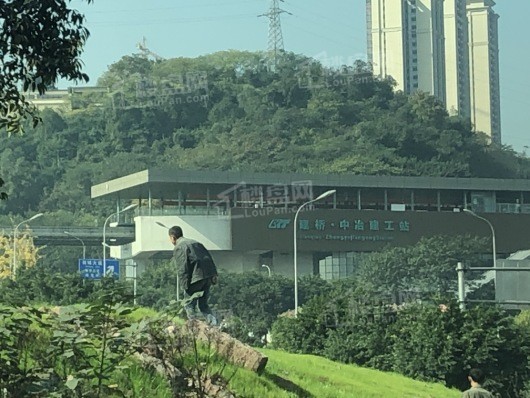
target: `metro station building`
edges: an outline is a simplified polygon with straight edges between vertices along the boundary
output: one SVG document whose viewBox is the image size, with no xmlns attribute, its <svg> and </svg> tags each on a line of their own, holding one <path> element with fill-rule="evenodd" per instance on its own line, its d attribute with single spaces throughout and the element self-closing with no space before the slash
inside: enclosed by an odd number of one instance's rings
<svg viewBox="0 0 530 398">
<path fill-rule="evenodd" d="M 303 208 L 297 219 L 297 241 L 298 273 L 319 275 L 327 280 L 350 276 L 362 255 L 391 246 L 413 245 L 423 237 L 438 235 L 492 237 L 489 224 L 461 210 L 468 209 L 488 220 L 494 227 L 497 257 L 504 258 L 517 251 L 530 248 L 530 180 L 517 180 L 464 178 L 375 176 L 197 171 L 149 169 L 92 186 L 91 198 L 112 198 L 120 209 L 133 202 L 139 203 L 134 216 L 135 240 L 131 243 L 111 248 L 111 256 L 138 266 L 139 272 L 154 261 L 171 258 L 173 248 L 168 239 L 166 226 L 180 225 L 183 229 L 184 235 L 202 242 L 211 252 L 219 268 L 235 272 L 252 271 L 268 272 L 262 265 L 267 265 L 272 272 L 289 276 L 293 276 L 293 233 L 295 213 L 301 205 L 329 190 L 336 190 L 335 194 Z"/>
</svg>

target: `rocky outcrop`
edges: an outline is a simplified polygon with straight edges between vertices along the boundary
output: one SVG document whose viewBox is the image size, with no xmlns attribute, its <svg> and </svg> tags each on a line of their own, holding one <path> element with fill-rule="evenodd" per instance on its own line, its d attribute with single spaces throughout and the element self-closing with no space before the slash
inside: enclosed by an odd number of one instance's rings
<svg viewBox="0 0 530 398">
<path fill-rule="evenodd" d="M 197 319 L 188 320 L 188 329 L 195 334 L 197 338 L 207 343 L 212 345 L 215 350 L 229 362 L 233 364 L 250 370 L 260 374 L 264 371 L 268 360 L 268 357 L 246 344 L 232 337 L 228 334 L 223 332 L 216 327 L 211 326 Z"/>
<path fill-rule="evenodd" d="M 261 374 L 265 368 L 268 358 L 262 353 L 221 331 L 218 327 L 212 326 L 198 319 L 187 320 L 186 325 L 178 325 L 172 322 L 156 335 L 151 335 L 150 342 L 141 347 L 141 351 L 135 354 L 143 365 L 154 369 L 168 380 L 174 391 L 186 392 L 183 396 L 189 397 L 202 396 L 221 398 L 235 398 L 228 388 L 226 380 L 219 373 L 212 373 L 207 363 L 196 364 L 197 368 L 185 369 L 179 369 L 175 366 L 179 361 L 175 362 L 175 353 L 193 352 L 194 348 L 199 341 L 207 345 L 209 350 L 216 352 L 228 362 L 237 366 L 242 367 Z"/>
</svg>

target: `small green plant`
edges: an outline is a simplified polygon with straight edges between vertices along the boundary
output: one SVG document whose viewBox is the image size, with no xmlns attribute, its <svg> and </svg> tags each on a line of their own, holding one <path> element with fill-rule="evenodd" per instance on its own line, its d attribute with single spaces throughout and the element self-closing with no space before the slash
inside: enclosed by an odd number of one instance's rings
<svg viewBox="0 0 530 398">
<path fill-rule="evenodd" d="M 218 357 L 214 349 L 215 342 L 211 333 L 206 333 L 205 339 L 200 342 L 197 320 L 188 321 L 184 325 L 179 317 L 186 302 L 182 301 L 172 301 L 157 317 L 148 322 L 145 335 L 145 351 L 157 359 L 159 365 L 168 379 L 173 392 L 177 397 L 184 391 L 191 391 L 199 397 L 208 397 L 208 391 L 221 389 L 225 388 L 227 382 L 223 376 L 226 365 L 226 361 Z M 195 295 L 189 299 L 194 299 Z"/>
<path fill-rule="evenodd" d="M 142 323 L 132 324 L 125 317 L 132 312 L 132 308 L 126 305 L 122 301 L 125 295 L 120 285 L 111 285 L 91 304 L 78 306 L 74 309 L 64 309 L 53 321 L 53 329 L 47 353 L 47 365 L 54 370 L 53 376 L 56 381 L 54 395 L 64 397 L 77 397 L 100 398 L 125 393 L 115 381 L 116 373 L 126 368 L 126 361 L 137 349 L 137 335 L 144 325 Z"/>
<path fill-rule="evenodd" d="M 0 306 L 0 398 L 15 397 L 21 391 L 27 391 L 37 395 L 41 391 L 42 381 L 48 374 L 32 356 L 37 338 L 38 333 L 35 326 L 42 322 L 42 312 L 36 309 L 18 306 Z"/>
</svg>

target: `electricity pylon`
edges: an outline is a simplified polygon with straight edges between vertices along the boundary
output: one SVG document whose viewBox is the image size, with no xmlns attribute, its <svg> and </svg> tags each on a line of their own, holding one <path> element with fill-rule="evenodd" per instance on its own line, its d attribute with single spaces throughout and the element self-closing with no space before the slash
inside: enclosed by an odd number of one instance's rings
<svg viewBox="0 0 530 398">
<path fill-rule="evenodd" d="M 272 57 L 273 65 L 276 66 L 280 53 L 283 52 L 284 48 L 283 38 L 281 26 L 280 16 L 282 13 L 286 13 L 292 15 L 290 12 L 281 9 L 279 5 L 280 1 L 284 2 L 284 0 L 271 0 L 269 12 L 259 15 L 259 17 L 267 17 L 269 20 L 268 47 L 269 57 Z"/>
<path fill-rule="evenodd" d="M 146 59 L 150 56 L 154 58 L 157 62 L 158 61 L 164 60 L 164 58 L 150 50 L 147 46 L 146 39 L 144 36 L 142 42 L 137 43 L 137 46 L 141 53 L 142 57 L 146 58 Z"/>
</svg>

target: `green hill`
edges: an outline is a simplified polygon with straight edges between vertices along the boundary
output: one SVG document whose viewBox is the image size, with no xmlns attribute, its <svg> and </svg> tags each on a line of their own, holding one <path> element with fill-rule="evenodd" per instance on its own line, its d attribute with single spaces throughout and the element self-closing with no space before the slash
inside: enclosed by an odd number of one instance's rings
<svg viewBox="0 0 530 398">
<path fill-rule="evenodd" d="M 0 175 L 6 184 L 1 188 L 9 195 L 9 200 L 0 202 L 0 212 L 22 214 L 30 210 L 47 213 L 68 212 L 76 216 L 71 222 L 80 225 L 79 218 L 87 214 L 85 225 L 91 225 L 95 216 L 103 217 L 115 204 L 90 199 L 90 187 L 95 184 L 148 168 L 163 167 L 197 170 L 244 170 L 258 172 L 293 172 L 380 175 L 511 178 L 529 178 L 530 160 L 506 147 L 490 145 L 484 135 L 473 132 L 469 121 L 448 114 L 441 102 L 423 92 L 408 96 L 396 90 L 392 81 L 373 78 L 369 65 L 360 61 L 353 66 L 337 69 L 324 67 L 317 60 L 286 52 L 274 70 L 268 68 L 261 53 L 227 51 L 195 58 L 179 58 L 155 62 L 136 56 L 126 56 L 111 66 L 98 82 L 99 86 L 108 88 L 109 92 L 93 92 L 79 97 L 76 112 L 62 112 L 46 109 L 41 112 L 42 123 L 33 129 L 29 124 L 24 135 L 0 134 Z"/>
<path fill-rule="evenodd" d="M 251 372 L 241 369 L 236 372 L 230 383 L 230 388 L 238 397 L 253 398 L 310 397 L 327 398 L 353 398 L 422 398 L 456 398 L 461 396 L 460 391 L 447 389 L 443 385 L 416 381 L 394 373 L 388 373 L 366 368 L 334 362 L 317 356 L 292 354 L 263 348 L 262 352 L 269 356 L 269 362 L 263 375 L 257 376 Z"/>
</svg>

